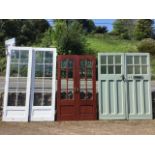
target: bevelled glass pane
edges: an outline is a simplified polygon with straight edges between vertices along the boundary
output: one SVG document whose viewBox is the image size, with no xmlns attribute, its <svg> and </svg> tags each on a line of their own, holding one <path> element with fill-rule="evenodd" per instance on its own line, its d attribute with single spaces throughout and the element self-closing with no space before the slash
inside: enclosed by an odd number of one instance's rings
<svg viewBox="0 0 155 155">
<path fill-rule="evenodd" d="M 67 73 L 66 75 L 66 69 L 61 69 L 61 78 L 66 78 L 67 76 L 66 77 Z"/>
<path fill-rule="evenodd" d="M 27 65 L 20 65 L 19 68 L 19 76 L 22 77 L 27 77 L 28 67 Z"/>
<path fill-rule="evenodd" d="M 117 74 L 121 74 L 121 66 L 115 66 L 115 73 Z"/>
<path fill-rule="evenodd" d="M 62 62 L 61 60 L 61 68 L 66 68 L 67 66 L 67 60 L 63 60 Z"/>
<path fill-rule="evenodd" d="M 80 68 L 82 68 L 80 69 L 85 68 L 85 60 L 81 60 L 80 63 Z"/>
<path fill-rule="evenodd" d="M 106 66 L 101 66 L 101 74 L 106 74 Z"/>
<path fill-rule="evenodd" d="M 87 95 L 86 93 L 87 96 L 86 99 L 88 100 L 89 98 L 89 100 L 92 99 L 93 99 L 93 93 L 92 89 L 88 89 L 87 91 Z"/>
<path fill-rule="evenodd" d="M 142 66 L 142 74 L 147 74 L 147 66 Z"/>
<path fill-rule="evenodd" d="M 142 64 L 147 64 L 147 57 L 146 56 L 142 56 L 141 58 Z"/>
<path fill-rule="evenodd" d="M 108 56 L 108 64 L 113 64 L 113 56 Z"/>
<path fill-rule="evenodd" d="M 43 65 L 36 65 L 35 68 L 35 77 L 43 77 L 44 76 L 43 73 Z"/>
<path fill-rule="evenodd" d="M 29 52 L 27 51 L 19 51 L 20 53 L 20 63 L 28 63 L 28 56 Z"/>
<path fill-rule="evenodd" d="M 85 69 L 86 68 L 80 68 L 80 78 L 85 78 L 85 73 L 86 75 Z"/>
<path fill-rule="evenodd" d="M 72 60 L 68 60 L 68 66 L 69 68 L 73 68 L 73 61 Z"/>
<path fill-rule="evenodd" d="M 133 66 L 128 66 L 127 69 L 127 73 L 129 74 L 133 74 Z"/>
<path fill-rule="evenodd" d="M 73 78 L 73 69 L 68 69 L 68 78 Z"/>
<path fill-rule="evenodd" d="M 114 74 L 113 67 L 114 66 L 108 66 L 108 73 L 110 74 Z"/>
<path fill-rule="evenodd" d="M 140 57 L 138 56 L 134 56 L 134 64 L 140 64 Z"/>
<path fill-rule="evenodd" d="M 140 66 L 135 66 L 135 74 L 140 74 Z"/>
<path fill-rule="evenodd" d="M 87 78 L 92 78 L 92 69 L 91 68 L 87 68 Z"/>
<path fill-rule="evenodd" d="M 92 61 L 88 60 L 87 61 L 87 68 L 92 68 Z"/>
<path fill-rule="evenodd" d="M 36 63 L 43 63 L 44 62 L 43 58 L 44 60 L 44 52 L 40 51 L 36 51 L 36 56 L 35 54 L 36 58 L 35 56 L 36 60 Z"/>
<path fill-rule="evenodd" d="M 121 56 L 115 56 L 115 64 L 121 64 Z"/>
<path fill-rule="evenodd" d="M 45 65 L 45 77 L 52 77 L 52 65 Z"/>
<path fill-rule="evenodd" d="M 19 50 L 12 50 L 11 55 L 11 63 L 18 63 L 19 59 Z"/>
<path fill-rule="evenodd" d="M 52 63 L 53 61 L 53 53 L 50 51 L 46 51 L 45 54 L 45 63 Z"/>
<path fill-rule="evenodd" d="M 106 64 L 106 56 L 101 56 L 101 64 Z"/>
<path fill-rule="evenodd" d="M 131 56 L 127 56 L 127 64 L 133 64 L 133 57 Z"/>
<path fill-rule="evenodd" d="M 10 77 L 17 77 L 18 75 L 18 65 L 16 64 L 11 64 L 10 69 Z"/>
</svg>

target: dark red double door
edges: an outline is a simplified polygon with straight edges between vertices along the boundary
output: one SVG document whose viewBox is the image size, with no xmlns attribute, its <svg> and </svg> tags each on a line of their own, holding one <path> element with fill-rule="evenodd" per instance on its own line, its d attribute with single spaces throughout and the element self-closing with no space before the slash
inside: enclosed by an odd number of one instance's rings
<svg viewBox="0 0 155 155">
<path fill-rule="evenodd" d="M 58 80 L 57 101 L 57 120 L 94 120 L 97 118 L 96 91 L 96 57 L 87 55 L 89 56 L 83 55 L 85 56 L 69 55 L 62 55 L 58 56 Z"/>
</svg>

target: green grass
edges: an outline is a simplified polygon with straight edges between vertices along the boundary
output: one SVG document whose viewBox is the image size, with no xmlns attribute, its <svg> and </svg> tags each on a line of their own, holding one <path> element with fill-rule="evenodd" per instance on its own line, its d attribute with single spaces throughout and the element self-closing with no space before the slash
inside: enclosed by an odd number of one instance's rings
<svg viewBox="0 0 155 155">
<path fill-rule="evenodd" d="M 88 37 L 87 35 L 87 40 L 88 46 L 92 51 L 96 53 L 101 52 L 108 52 L 106 53 L 113 52 L 137 52 L 137 47 L 138 41 L 132 41 L 126 40 L 122 40 L 116 37 L 108 35 L 89 35 Z"/>
</svg>

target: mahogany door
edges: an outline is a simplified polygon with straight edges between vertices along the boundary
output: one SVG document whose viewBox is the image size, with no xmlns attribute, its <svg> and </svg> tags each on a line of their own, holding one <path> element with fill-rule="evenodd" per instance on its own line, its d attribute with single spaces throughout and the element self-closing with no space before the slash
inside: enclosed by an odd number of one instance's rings
<svg viewBox="0 0 155 155">
<path fill-rule="evenodd" d="M 86 55 L 84 56 L 70 55 L 62 55 L 58 56 L 58 80 L 57 101 L 57 120 L 93 120 L 97 118 L 96 101 L 96 59 L 94 56 L 90 56 Z"/>
</svg>

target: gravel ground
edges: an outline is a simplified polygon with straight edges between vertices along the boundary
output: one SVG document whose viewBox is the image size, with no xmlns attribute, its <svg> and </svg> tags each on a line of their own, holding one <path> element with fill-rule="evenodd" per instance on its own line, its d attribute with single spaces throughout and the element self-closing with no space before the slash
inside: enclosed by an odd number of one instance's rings
<svg viewBox="0 0 155 155">
<path fill-rule="evenodd" d="M 71 121 L 51 122 L 40 122 L 20 123 L 16 123 L 10 122 L 12 123 L 4 122 L 0 122 L 0 134 L 3 135 L 154 135 L 155 133 L 155 120 L 138 120 L 130 121 L 124 120 L 122 121 Z"/>
</svg>

